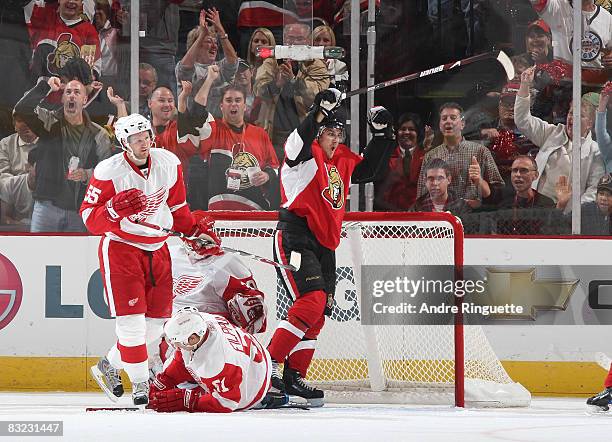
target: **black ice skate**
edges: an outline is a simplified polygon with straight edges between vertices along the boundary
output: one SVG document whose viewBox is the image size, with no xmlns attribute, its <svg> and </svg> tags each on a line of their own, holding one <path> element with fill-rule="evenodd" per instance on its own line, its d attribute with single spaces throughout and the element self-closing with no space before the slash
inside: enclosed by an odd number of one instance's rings
<svg viewBox="0 0 612 442">
<path fill-rule="evenodd" d="M 305 381 L 299 373 L 285 365 L 283 376 L 283 380 L 286 393 L 291 396 L 297 396 L 305 399 L 307 404 L 312 407 L 319 407 L 323 406 L 324 392 L 309 385 Z"/>
<path fill-rule="evenodd" d="M 259 404 L 254 407 L 256 409 L 270 409 L 281 408 L 289 403 L 289 397 L 285 393 L 281 393 L 269 391 L 262 400 Z"/>
<path fill-rule="evenodd" d="M 106 357 L 102 357 L 98 362 L 97 365 L 91 367 L 90 370 L 94 379 L 110 400 L 117 403 L 118 398 L 122 396 L 124 392 L 124 389 L 119 371 L 112 366 Z"/>
<path fill-rule="evenodd" d="M 604 390 L 591 398 L 587 399 L 587 404 L 593 408 L 602 411 L 608 411 L 609 407 L 612 402 L 612 387 L 609 387 Z"/>
<path fill-rule="evenodd" d="M 285 386 L 281 374 L 278 362 L 272 360 L 271 379 L 271 383 L 270 392 L 275 393 L 285 393 Z"/>
<path fill-rule="evenodd" d="M 149 401 L 149 385 L 148 381 L 144 381 L 146 382 L 134 383 L 133 386 L 132 398 L 134 405 L 138 406 L 143 405 L 147 405 Z"/>
</svg>

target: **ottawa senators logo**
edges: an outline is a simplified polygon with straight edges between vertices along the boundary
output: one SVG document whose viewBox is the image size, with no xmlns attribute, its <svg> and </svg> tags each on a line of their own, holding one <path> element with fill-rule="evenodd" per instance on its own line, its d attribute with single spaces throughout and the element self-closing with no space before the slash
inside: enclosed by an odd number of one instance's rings
<svg viewBox="0 0 612 442">
<path fill-rule="evenodd" d="M 322 195 L 325 200 L 330 203 L 333 209 L 341 209 L 344 204 L 344 184 L 338 171 L 336 167 L 332 166 L 331 168 L 327 169 L 328 179 L 328 186 L 322 191 Z"/>
<path fill-rule="evenodd" d="M 60 75 L 62 69 L 71 58 L 95 55 L 95 45 L 85 45 L 80 48 L 77 44 L 73 42 L 71 33 L 63 33 L 58 37 L 56 49 L 47 55 L 47 68 L 50 73 L 54 75 Z"/>
<path fill-rule="evenodd" d="M 233 157 L 232 162 L 226 174 L 229 173 L 229 169 L 240 170 L 241 172 L 241 178 L 240 189 L 244 189 L 252 187 L 252 185 L 249 179 L 247 172 L 247 168 L 252 167 L 259 167 L 259 163 L 256 157 L 252 154 L 244 151 L 240 151 Z"/>
</svg>

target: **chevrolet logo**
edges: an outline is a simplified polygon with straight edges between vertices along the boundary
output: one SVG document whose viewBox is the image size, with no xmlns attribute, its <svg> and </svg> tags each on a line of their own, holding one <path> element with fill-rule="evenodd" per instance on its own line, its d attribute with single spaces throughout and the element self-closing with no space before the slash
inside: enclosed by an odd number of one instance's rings
<svg viewBox="0 0 612 442">
<path fill-rule="evenodd" d="M 579 279 L 563 280 L 544 279 L 536 281 L 536 268 L 531 268 L 524 270 L 511 270 L 492 268 L 487 267 L 486 272 L 486 289 L 484 293 L 473 297 L 474 303 L 484 305 L 498 305 L 513 304 L 517 306 L 523 306 L 523 313 L 503 314 L 490 314 L 489 319 L 515 319 L 536 321 L 537 310 L 549 310 L 566 311 L 571 296 L 579 283 Z"/>
</svg>

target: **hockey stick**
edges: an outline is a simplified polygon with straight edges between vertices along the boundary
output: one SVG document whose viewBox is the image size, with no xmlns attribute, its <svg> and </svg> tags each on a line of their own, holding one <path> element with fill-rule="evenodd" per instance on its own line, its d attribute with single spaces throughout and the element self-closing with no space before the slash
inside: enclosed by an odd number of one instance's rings
<svg viewBox="0 0 612 442">
<path fill-rule="evenodd" d="M 301 265 L 301 254 L 294 251 L 291 252 L 290 260 L 290 264 L 284 264 L 244 251 L 224 246 L 220 246 L 220 249 L 226 252 L 233 253 L 267 264 L 277 267 L 293 271 L 298 271 Z M 197 237 L 190 237 L 181 232 L 159 226 L 140 220 L 131 220 L 136 224 L 164 232 L 172 236 L 176 236 L 184 239 L 197 241 L 202 243 L 205 245 L 209 244 L 212 245 L 212 243 Z"/>
<path fill-rule="evenodd" d="M 414 80 L 414 79 L 421 78 L 444 71 L 448 71 L 458 67 L 489 59 L 495 59 L 501 64 L 505 71 L 508 80 L 512 80 L 516 74 L 512 63 L 509 57 L 502 51 L 495 51 L 477 55 L 453 62 L 448 63 L 432 68 L 375 84 L 376 85 L 367 86 L 347 92 L 343 96 L 343 100 L 349 97 L 367 92 L 374 91 L 394 85 Z"/>
</svg>

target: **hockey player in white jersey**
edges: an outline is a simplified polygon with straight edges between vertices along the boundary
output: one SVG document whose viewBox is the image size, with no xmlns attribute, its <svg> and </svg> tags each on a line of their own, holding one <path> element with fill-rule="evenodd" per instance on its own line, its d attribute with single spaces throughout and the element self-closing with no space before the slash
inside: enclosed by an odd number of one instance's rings
<svg viewBox="0 0 612 442">
<path fill-rule="evenodd" d="M 118 119 L 115 125 L 115 132 L 124 152 L 103 161 L 96 166 L 80 210 L 84 223 L 92 234 L 103 234 L 99 248 L 100 267 L 110 313 L 116 317 L 117 342 L 92 370 L 93 376 L 110 399 L 116 401 L 124 392 L 119 370 L 123 368 L 132 382 L 133 389 L 132 396 L 135 405 L 144 405 L 148 402 L 149 376 L 149 348 L 157 342 L 163 331 L 163 324 L 172 313 L 172 288 L 170 255 L 166 243 L 167 233 L 140 225 L 139 221 L 146 221 L 165 228 L 172 228 L 191 237 L 201 238 L 207 241 L 193 240 L 192 249 L 197 252 L 209 254 L 220 253 L 219 241 L 212 229 L 212 221 L 202 217 L 196 223 L 185 200 L 186 193 L 180 161 L 174 154 L 164 149 L 153 148 L 151 123 L 138 113 Z"/>
<path fill-rule="evenodd" d="M 169 247 L 172 263 L 173 295 L 173 313 L 184 307 L 191 306 L 204 313 L 218 314 L 227 318 L 235 325 L 240 327 L 249 333 L 263 333 L 266 329 L 266 310 L 264 302 L 264 294 L 259 290 L 251 272 L 236 255 L 229 253 L 210 255 L 202 254 L 193 250 L 191 242 L 185 240 L 181 246 L 177 245 Z M 196 211 L 192 213 L 196 221 L 207 215 L 202 211 Z"/>
<path fill-rule="evenodd" d="M 257 339 L 221 316 L 202 313 L 190 306 L 178 311 L 164 326 L 165 335 L 176 350 L 166 363 L 163 372 L 157 375 L 151 385 L 148 408 L 161 412 L 173 412 L 178 411 L 223 413 L 249 409 L 259 404 L 264 398 L 270 387 L 271 369 L 270 355 Z M 189 389 L 178 388 L 178 385 L 186 382 L 196 384 L 195 388 Z"/>
</svg>

